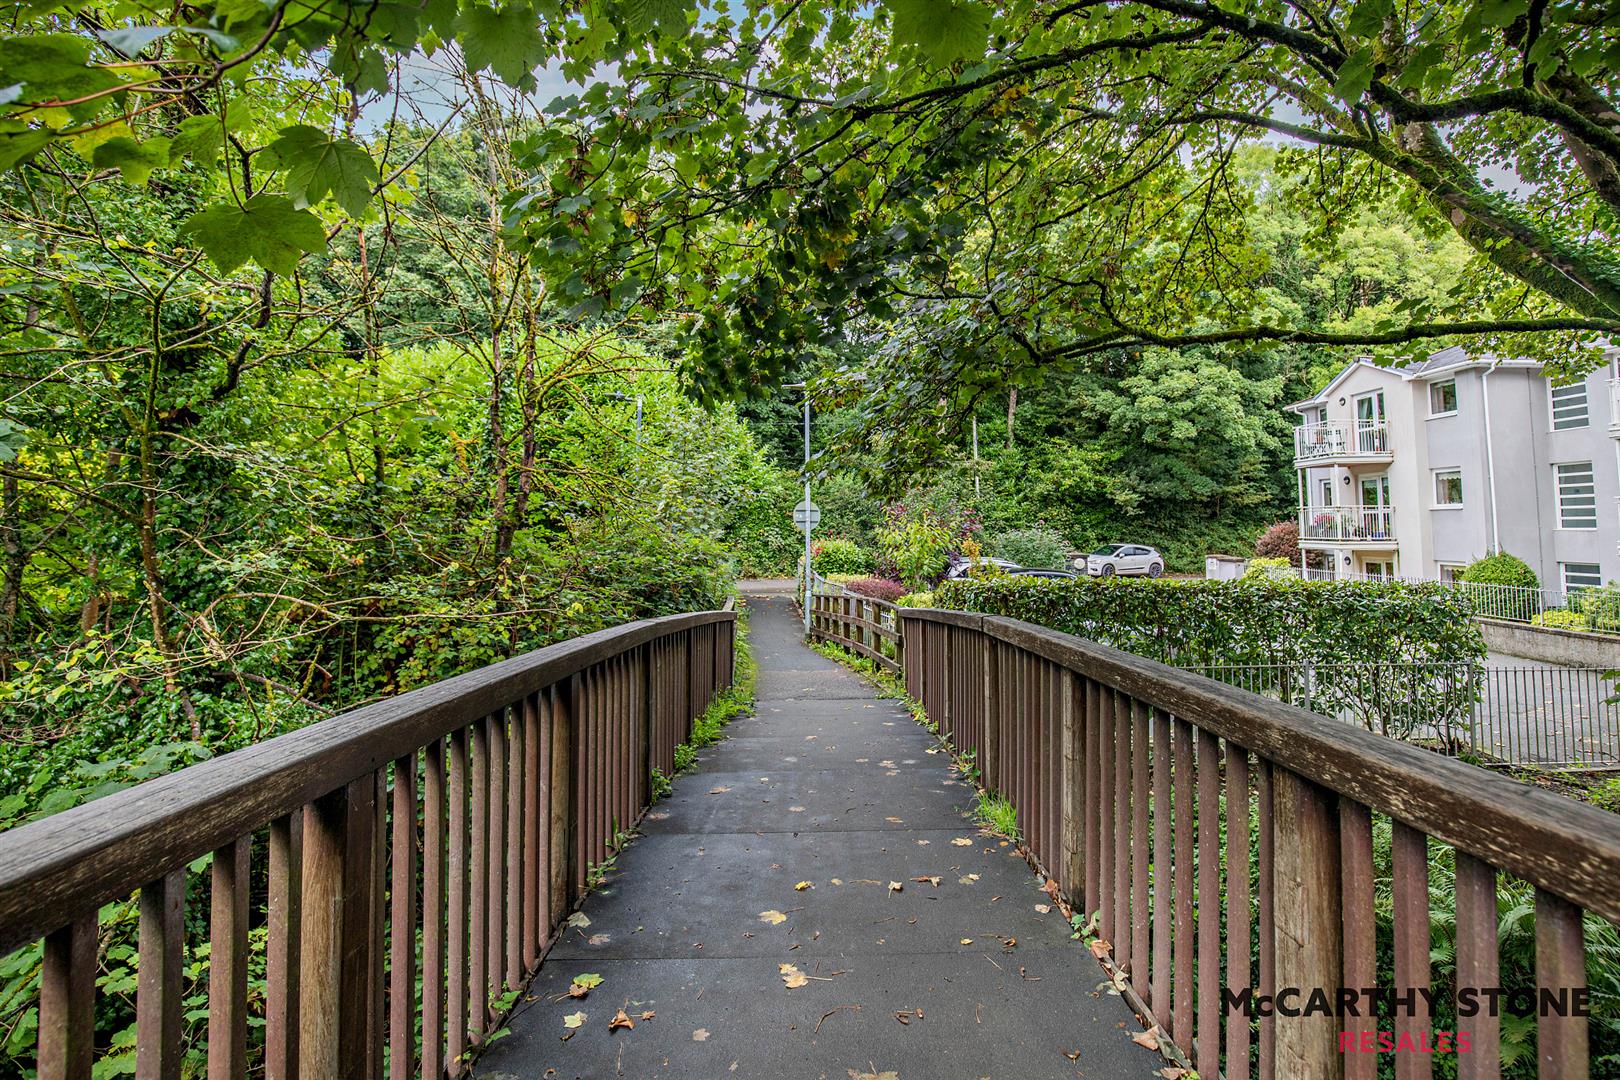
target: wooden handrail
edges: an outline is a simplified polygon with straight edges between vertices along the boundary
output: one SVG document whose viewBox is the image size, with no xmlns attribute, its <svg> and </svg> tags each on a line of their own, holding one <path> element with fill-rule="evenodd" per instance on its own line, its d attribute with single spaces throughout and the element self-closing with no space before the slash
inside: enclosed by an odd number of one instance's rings
<svg viewBox="0 0 1620 1080">
<path fill-rule="evenodd" d="M 1226 1010 L 1222 991 L 1268 995 L 1290 987 L 1336 994 L 1340 988 L 1429 989 L 1434 980 L 1429 948 L 1429 846 L 1444 843 L 1456 852 L 1456 986 L 1488 990 L 1500 981 L 1496 885 L 1503 870 L 1535 887 L 1536 985 L 1563 993 L 1585 987 L 1582 911 L 1620 923 L 1620 820 L 1593 807 L 1219 682 L 1048 628 L 1002 617 L 922 609 L 900 609 L 906 687 L 959 752 L 973 755 L 985 785 L 1013 802 L 1027 846 L 1068 900 L 1090 918 L 1139 1009 L 1185 1051 L 1201 1076 L 1371 1078 L 1377 1075 L 1376 1016 L 1262 1016 L 1253 1042 L 1249 1017 Z M 1537 1018 L 1539 1075 L 1580 1080 L 1589 1074 L 1586 1017 L 1551 1014 Z M 1458 1075 L 1495 1076 L 1500 1020 L 1483 1014 L 1459 1024 L 1471 1032 L 1473 1055 Z M 1392 972 L 1379 973 L 1373 882 L 1389 879 L 1393 905 Z M 1374 864 L 1373 822 L 1387 820 L 1393 839 L 1389 865 Z M 1432 1026 L 1424 1016 L 1396 1015 L 1395 1032 L 1414 1038 Z"/>
<path fill-rule="evenodd" d="M 279 736 L 0 834 L 0 954 L 44 939 L 38 1071 L 41 1080 L 89 1077 L 94 1044 L 97 911 L 140 892 L 138 1038 L 142 1075 L 177 1076 L 182 1033 L 179 996 L 187 865 L 212 851 L 209 1075 L 245 1076 L 250 854 L 266 844 L 269 873 L 265 1071 L 270 1079 L 380 1076 L 384 1044 L 391 1045 L 396 1075 L 454 1076 L 498 1018 L 496 1002 L 536 967 L 558 923 L 584 891 L 591 865 L 601 863 L 651 798 L 651 772 L 673 773 L 674 747 L 690 736 L 691 723 L 733 679 L 735 611 L 727 610 L 644 620 L 565 641 Z M 422 990 L 416 990 L 414 938 L 423 932 Z M 391 925 L 393 960 L 385 979 L 381 951 Z"/>
</svg>

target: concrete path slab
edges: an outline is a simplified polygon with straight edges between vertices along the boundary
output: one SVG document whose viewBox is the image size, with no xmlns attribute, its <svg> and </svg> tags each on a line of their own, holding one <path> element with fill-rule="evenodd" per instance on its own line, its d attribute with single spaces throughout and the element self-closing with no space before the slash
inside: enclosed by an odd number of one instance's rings
<svg viewBox="0 0 1620 1080">
<path fill-rule="evenodd" d="M 878 699 L 867 683 L 803 646 L 790 599 L 751 599 L 755 654 L 761 665 L 756 716 L 740 720 L 645 818 L 640 838 L 620 855 L 609 881 L 582 906 L 590 925 L 571 928 L 556 944 L 504 1037 L 492 1045 L 475 1070 L 491 1080 L 643 1077 L 847 1080 L 867 1074 L 909 1080 L 1076 1078 L 1083 1080 L 1148 1080 L 1164 1062 L 1128 1039 L 1140 1026 L 1054 908 L 1021 858 L 998 838 L 980 833 L 967 818 L 974 792 L 897 702 Z M 583 1000 L 565 996 L 572 978 L 597 973 L 604 981 Z M 635 1022 L 634 1029 L 608 1030 L 621 1007 Z M 578 1011 L 587 1018 L 571 1035 L 563 1017 Z M 781 965 L 805 978 L 790 988 Z"/>
</svg>

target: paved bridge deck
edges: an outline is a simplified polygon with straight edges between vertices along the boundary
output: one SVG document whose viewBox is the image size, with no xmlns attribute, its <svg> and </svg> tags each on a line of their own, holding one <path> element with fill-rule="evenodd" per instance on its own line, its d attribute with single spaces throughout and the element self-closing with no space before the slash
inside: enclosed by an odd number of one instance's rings
<svg viewBox="0 0 1620 1080">
<path fill-rule="evenodd" d="M 1121 998 L 1106 992 L 1104 975 L 1052 908 L 1022 859 L 969 823 L 973 793 L 899 704 L 878 698 L 866 682 L 804 646 L 791 601 L 775 596 L 751 601 L 753 642 L 759 666 L 757 715 L 739 719 L 644 820 L 641 834 L 581 910 L 590 924 L 571 927 L 553 949 L 506 1036 L 491 1046 L 475 1071 L 485 1078 L 681 1077 L 696 1080 L 878 1077 L 917 1080 L 1154 1077 L 1164 1062 L 1129 1039 L 1140 1027 Z M 566 997 L 571 980 L 587 972 L 603 979 L 583 1000 Z M 609 1030 L 620 1008 L 636 1026 Z M 587 1019 L 571 1032 L 564 1018 L 580 1011 Z"/>
</svg>

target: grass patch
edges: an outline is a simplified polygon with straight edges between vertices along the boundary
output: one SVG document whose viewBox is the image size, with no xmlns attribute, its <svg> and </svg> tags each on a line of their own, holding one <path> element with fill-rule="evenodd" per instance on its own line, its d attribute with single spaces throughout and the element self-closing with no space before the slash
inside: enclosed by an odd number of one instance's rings
<svg viewBox="0 0 1620 1080">
<path fill-rule="evenodd" d="M 1001 835 L 1016 842 L 1020 840 L 1017 825 L 1017 811 L 1012 802 L 1005 797 L 979 787 L 978 792 L 978 800 L 973 812 L 975 822 L 983 828 Z"/>
</svg>

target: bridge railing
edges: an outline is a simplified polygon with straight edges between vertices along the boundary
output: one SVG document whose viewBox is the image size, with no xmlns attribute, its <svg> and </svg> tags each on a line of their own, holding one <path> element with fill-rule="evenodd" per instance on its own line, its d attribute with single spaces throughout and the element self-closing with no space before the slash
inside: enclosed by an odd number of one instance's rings
<svg viewBox="0 0 1620 1080">
<path fill-rule="evenodd" d="M 138 897 L 138 984 L 134 992 L 138 1076 L 180 1077 L 187 1015 L 197 1004 L 183 998 L 186 922 L 207 919 L 207 1070 L 210 1080 L 247 1077 L 250 1067 L 249 967 L 264 971 L 264 1000 L 253 1004 L 252 1063 L 268 1080 L 454 1076 L 499 1023 L 507 1002 L 538 963 L 597 867 L 650 800 L 652 769 L 672 774 L 674 749 L 733 673 L 735 614 L 728 610 L 646 620 L 576 638 L 341 715 L 0 834 L 0 956 L 43 942 L 38 1004 L 39 1080 L 87 1080 L 108 1043 L 96 1024 L 103 907 Z M 187 907 L 188 865 L 209 854 L 206 913 Z"/>
<path fill-rule="evenodd" d="M 900 609 L 894 604 L 841 590 L 835 594 L 830 591 L 822 592 L 823 580 L 818 578 L 811 608 L 811 632 L 814 637 L 839 644 L 869 659 L 880 668 L 896 675 L 900 669 Z"/>
<path fill-rule="evenodd" d="M 1534 982 L 1566 1005 L 1538 1017 L 1535 1041 L 1540 1077 L 1581 1080 L 1589 1075 L 1589 1031 L 1572 993 L 1586 986 L 1583 913 L 1620 922 L 1620 819 L 1584 804 L 1237 688 L 1055 631 L 1010 619 L 936 610 L 900 609 L 903 670 L 908 689 L 960 752 L 973 754 L 985 785 L 1015 803 L 1021 835 L 1076 910 L 1091 918 L 1144 1014 L 1188 1054 L 1200 1076 L 1371 1079 L 1379 1075 L 1378 1027 L 1415 1041 L 1436 1023 L 1411 1011 L 1361 1016 L 1250 1016 L 1227 1007 L 1222 995 L 1322 989 L 1333 1001 L 1341 988 L 1492 990 L 1504 979 L 1497 904 L 1499 876 L 1511 875 L 1534 889 Z M 1502 1021 L 1486 1011 L 1457 1021 L 1472 1045 L 1456 1059 L 1463 1080 L 1498 1076 Z M 1455 971 L 1436 971 L 1431 954 L 1431 854 L 1441 875 L 1454 873 Z M 1430 1056 L 1420 1049 L 1397 1055 L 1399 1076 L 1428 1076 Z M 1392 936 L 1380 934 L 1374 889 L 1392 913 Z M 1451 886 L 1435 881 L 1442 904 Z"/>
</svg>

